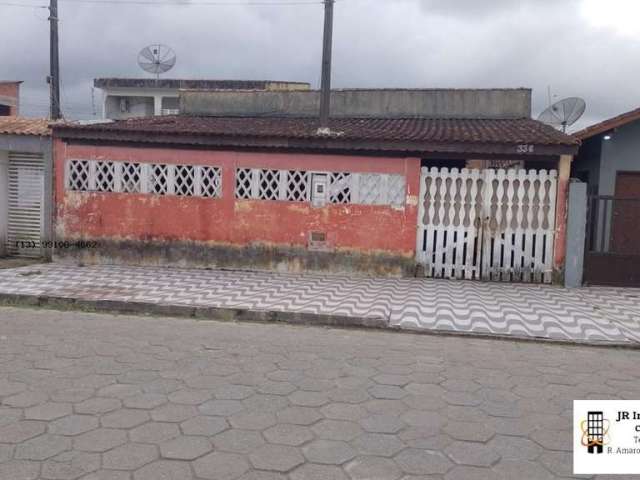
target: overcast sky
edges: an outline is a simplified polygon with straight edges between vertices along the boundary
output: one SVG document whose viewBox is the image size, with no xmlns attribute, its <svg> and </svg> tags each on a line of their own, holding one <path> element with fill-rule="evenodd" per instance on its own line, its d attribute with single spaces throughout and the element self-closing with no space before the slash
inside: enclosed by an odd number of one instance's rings
<svg viewBox="0 0 640 480">
<path fill-rule="evenodd" d="M 640 2 L 636 0 L 338 0 L 335 9 L 334 65 L 333 79 L 335 88 L 358 87 L 529 87 L 534 89 L 534 113 L 541 111 L 548 103 L 547 89 L 550 85 L 555 99 L 577 95 L 587 99 L 587 112 L 579 127 L 640 106 Z M 159 42 L 171 45 L 178 54 L 178 63 L 169 76 L 183 78 L 295 80 L 319 84 L 323 11 L 322 5 L 247 5 L 247 0 L 232 0 L 246 5 L 223 6 L 189 4 L 207 0 L 181 0 L 182 5 L 126 5 L 127 0 L 118 0 L 105 4 L 90 4 L 75 0 L 60 0 L 60 16 L 63 111 L 70 118 L 92 118 L 92 79 L 96 77 L 136 77 L 145 75 L 136 65 L 137 52 L 147 44 Z M 47 10 L 2 5 L 10 0 L 0 0 L 0 79 L 24 79 L 22 98 L 24 115 L 47 115 L 48 31 Z M 9 3 L 44 5 L 48 0 L 13 0 Z M 100 91 L 95 91 L 95 105 L 100 104 Z"/>
</svg>

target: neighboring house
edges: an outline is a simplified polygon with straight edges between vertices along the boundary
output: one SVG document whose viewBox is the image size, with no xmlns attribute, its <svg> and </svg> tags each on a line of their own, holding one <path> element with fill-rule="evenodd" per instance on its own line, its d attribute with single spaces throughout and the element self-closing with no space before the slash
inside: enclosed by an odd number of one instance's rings
<svg viewBox="0 0 640 480">
<path fill-rule="evenodd" d="M 589 283 L 640 286 L 640 109 L 636 109 L 591 126 L 573 135 L 583 143 L 572 167 L 572 176 L 587 183 L 590 195 L 587 237 L 587 252 L 585 260 L 585 280 Z"/>
<path fill-rule="evenodd" d="M 29 119 L 17 117 L 0 117 L 0 254 L 4 256 L 47 257 L 49 250 L 47 243 L 51 240 L 52 159 L 51 152 L 51 135 L 48 119 Z"/>
<path fill-rule="evenodd" d="M 21 81 L 0 81 L 0 117 L 5 116 L 15 116 L 19 115 L 19 102 Z"/>
<path fill-rule="evenodd" d="M 341 91 L 333 93 L 334 106 L 329 135 L 319 130 L 318 120 L 309 113 L 317 110 L 318 92 L 236 93 L 184 92 L 185 116 L 148 118 L 89 125 L 67 124 L 54 127 L 56 225 L 57 241 L 93 240 L 92 248 L 58 249 L 57 258 L 69 261 L 260 269 L 291 271 L 357 272 L 371 274 L 546 282 L 562 277 L 565 251 L 566 196 L 572 155 L 577 152 L 578 141 L 530 118 L 531 90 L 503 90 Z M 521 162 L 528 170 L 463 170 L 469 160 Z M 245 108 L 244 115 L 227 113 L 227 109 Z M 288 107 L 278 113 L 276 105 Z"/>
<path fill-rule="evenodd" d="M 178 114 L 179 110 L 179 93 L 180 89 L 217 90 L 309 90 L 309 83 L 274 81 L 233 80 L 206 80 L 158 79 L 106 78 L 94 79 L 94 86 L 103 91 L 103 103 L 102 116 L 106 119 L 122 119 L 140 117 Z"/>
</svg>

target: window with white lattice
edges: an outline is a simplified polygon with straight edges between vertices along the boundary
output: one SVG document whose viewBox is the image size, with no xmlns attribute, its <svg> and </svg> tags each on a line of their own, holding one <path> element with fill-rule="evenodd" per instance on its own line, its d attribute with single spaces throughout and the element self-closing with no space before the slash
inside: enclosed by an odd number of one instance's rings
<svg viewBox="0 0 640 480">
<path fill-rule="evenodd" d="M 351 203 L 351 174 L 343 172 L 335 172 L 330 174 L 329 185 L 329 199 L 330 203 L 339 204 L 346 204 Z"/>
<path fill-rule="evenodd" d="M 406 196 L 406 180 L 405 176 L 399 175 L 389 175 L 388 186 L 387 184 L 388 196 L 388 202 L 391 206 L 400 207 L 405 206 Z"/>
<path fill-rule="evenodd" d="M 359 174 L 359 203 L 367 205 L 374 205 L 383 204 L 386 199 L 386 183 L 383 176 L 378 174 Z"/>
<path fill-rule="evenodd" d="M 310 180 L 311 176 L 309 172 L 301 171 L 287 171 L 287 181 L 286 200 L 297 202 L 306 202 L 310 200 Z"/>
<path fill-rule="evenodd" d="M 205 166 L 201 167 L 200 188 L 201 196 L 211 198 L 222 197 L 221 170 L 221 168 Z"/>
<path fill-rule="evenodd" d="M 239 199 L 252 199 L 252 181 L 253 173 L 252 169 L 246 168 L 241 168 L 236 170 L 236 182 L 235 197 Z"/>
<path fill-rule="evenodd" d="M 176 165 L 174 172 L 174 193 L 178 196 L 194 196 L 195 192 L 195 167 L 192 165 Z"/>
<path fill-rule="evenodd" d="M 262 200 L 279 200 L 280 171 L 276 170 L 260 170 L 259 175 L 259 181 L 258 198 Z"/>
<path fill-rule="evenodd" d="M 95 180 L 95 190 L 102 192 L 113 192 L 115 189 L 115 163 L 106 161 L 96 161 Z"/>
<path fill-rule="evenodd" d="M 142 165 L 138 163 L 125 162 L 122 164 L 121 177 L 121 191 L 125 193 L 139 193 L 143 190 L 141 189 L 142 169 Z"/>
<path fill-rule="evenodd" d="M 164 195 L 168 194 L 169 190 L 168 169 L 168 165 L 158 164 L 151 164 L 150 167 L 149 182 L 150 188 L 150 192 L 156 194 L 160 195 Z"/>
<path fill-rule="evenodd" d="M 67 189 L 74 191 L 88 191 L 89 189 L 90 162 L 87 160 L 70 160 L 68 166 L 69 170 L 68 175 L 68 180 Z"/>
</svg>

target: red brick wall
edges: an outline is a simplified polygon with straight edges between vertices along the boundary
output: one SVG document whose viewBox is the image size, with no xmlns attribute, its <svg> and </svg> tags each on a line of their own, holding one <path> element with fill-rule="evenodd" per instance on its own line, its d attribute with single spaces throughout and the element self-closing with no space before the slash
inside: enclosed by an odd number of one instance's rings
<svg viewBox="0 0 640 480">
<path fill-rule="evenodd" d="M 415 255 L 417 208 L 420 168 L 420 159 L 337 156 L 307 154 L 226 152 L 72 145 L 56 140 L 55 150 L 56 206 L 56 230 L 59 238 L 79 238 L 174 242 L 191 241 L 222 245 L 242 246 L 258 244 L 274 247 L 307 247 L 310 232 L 325 232 L 331 249 L 354 251 L 360 253 L 384 253 L 411 258 Z M 235 199 L 235 171 L 236 167 L 385 173 L 406 175 L 408 195 L 410 200 L 402 210 L 388 206 L 346 205 L 331 205 L 315 209 L 308 203 Z M 223 196 L 219 199 L 136 194 L 69 192 L 64 189 L 64 164 L 66 159 L 100 159 L 122 161 L 193 164 L 218 166 L 222 168 Z"/>
<path fill-rule="evenodd" d="M 9 114 L 15 116 L 19 114 L 19 97 L 20 83 L 16 82 L 10 83 L 0 83 L 0 97 L 8 97 L 15 100 L 15 106 L 12 106 Z"/>
</svg>

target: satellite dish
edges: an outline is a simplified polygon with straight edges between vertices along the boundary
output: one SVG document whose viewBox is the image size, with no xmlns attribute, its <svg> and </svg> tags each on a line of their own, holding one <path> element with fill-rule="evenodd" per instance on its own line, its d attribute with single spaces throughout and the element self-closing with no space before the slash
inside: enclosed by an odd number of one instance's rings
<svg viewBox="0 0 640 480">
<path fill-rule="evenodd" d="M 175 65 L 177 58 L 176 54 L 171 47 L 161 44 L 154 44 L 146 47 L 141 50 L 138 55 L 138 65 L 145 71 L 156 75 L 156 79 L 162 74 L 172 69 Z"/>
<path fill-rule="evenodd" d="M 549 125 L 556 127 L 562 127 L 563 132 L 566 132 L 567 127 L 572 125 L 580 119 L 584 113 L 587 105 L 583 99 L 576 97 L 570 97 L 556 102 L 540 114 L 538 120 Z"/>
</svg>

